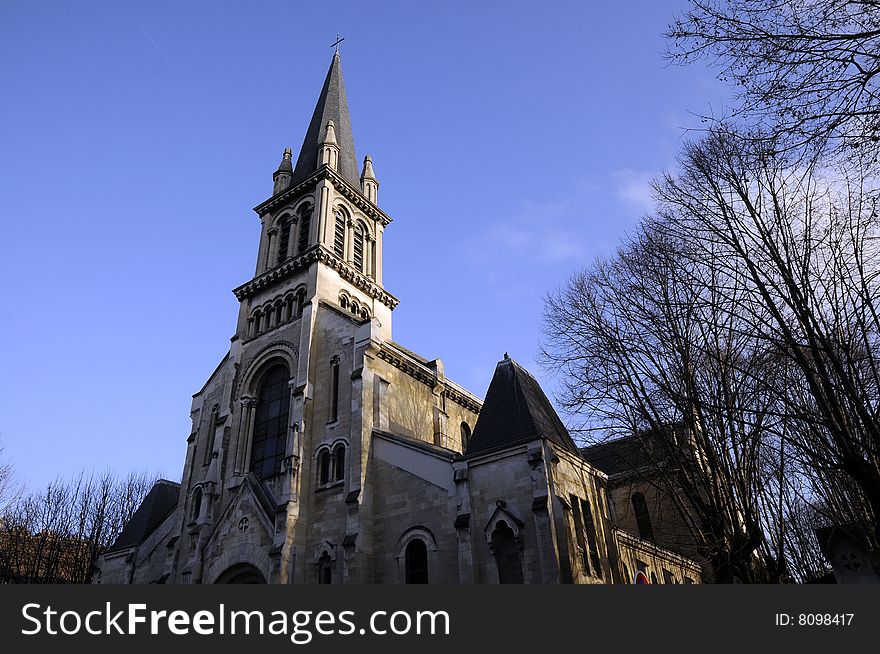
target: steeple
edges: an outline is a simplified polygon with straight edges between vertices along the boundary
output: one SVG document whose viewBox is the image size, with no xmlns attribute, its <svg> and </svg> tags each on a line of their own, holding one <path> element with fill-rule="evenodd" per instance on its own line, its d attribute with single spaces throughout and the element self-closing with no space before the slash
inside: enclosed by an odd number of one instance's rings
<svg viewBox="0 0 880 654">
<path fill-rule="evenodd" d="M 326 139 L 328 123 L 333 122 L 335 139 L 338 150 L 337 172 L 355 188 L 360 188 L 360 182 L 348 107 L 345 91 L 339 52 L 334 55 L 298 157 L 294 171 L 292 184 L 304 179 L 313 173 L 321 164 L 320 154 Z"/>
</svg>

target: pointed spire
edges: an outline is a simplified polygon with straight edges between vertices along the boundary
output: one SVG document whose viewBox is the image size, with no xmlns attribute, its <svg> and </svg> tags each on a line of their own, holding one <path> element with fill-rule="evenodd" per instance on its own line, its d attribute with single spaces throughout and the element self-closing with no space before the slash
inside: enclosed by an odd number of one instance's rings
<svg viewBox="0 0 880 654">
<path fill-rule="evenodd" d="M 368 154 L 364 159 L 364 164 L 360 179 L 362 192 L 369 200 L 375 204 L 377 203 L 377 192 L 379 184 L 373 169 L 371 157 Z"/>
<path fill-rule="evenodd" d="M 288 188 L 293 171 L 292 162 L 292 152 L 290 148 L 285 148 L 282 159 L 278 168 L 273 175 L 273 180 L 274 184 L 273 195 Z"/>
<path fill-rule="evenodd" d="M 293 174 L 293 183 L 310 176 L 320 165 L 319 153 L 327 135 L 328 122 L 333 121 L 333 135 L 339 150 L 337 170 L 348 182 L 357 188 L 359 184 L 358 169 L 347 101 L 339 54 L 335 53 L 333 58 L 305 137 Z"/>
</svg>

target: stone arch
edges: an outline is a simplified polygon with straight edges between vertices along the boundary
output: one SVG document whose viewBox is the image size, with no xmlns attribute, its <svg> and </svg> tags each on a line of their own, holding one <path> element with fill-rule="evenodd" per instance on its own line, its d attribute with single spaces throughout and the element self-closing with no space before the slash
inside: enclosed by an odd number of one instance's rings
<svg viewBox="0 0 880 654">
<path fill-rule="evenodd" d="M 298 353 L 296 349 L 282 342 L 276 342 L 268 345 L 258 352 L 245 369 L 239 384 L 239 396 L 244 395 L 254 397 L 259 388 L 259 383 L 263 374 L 276 363 L 286 363 L 291 379 L 295 379 L 298 359 Z"/>
<path fill-rule="evenodd" d="M 438 548 L 436 540 L 430 529 L 421 525 L 408 528 L 398 539 L 395 558 L 397 562 L 399 581 L 403 583 L 424 583 L 437 580 L 440 573 L 437 560 L 437 554 Z M 414 541 L 418 541 L 424 544 L 426 559 L 426 580 L 414 582 L 409 579 L 408 560 L 408 554 L 412 554 L 411 547 Z"/>
<path fill-rule="evenodd" d="M 248 562 L 239 562 L 222 571 L 213 582 L 215 584 L 267 584 L 265 575 L 254 565 Z"/>
</svg>

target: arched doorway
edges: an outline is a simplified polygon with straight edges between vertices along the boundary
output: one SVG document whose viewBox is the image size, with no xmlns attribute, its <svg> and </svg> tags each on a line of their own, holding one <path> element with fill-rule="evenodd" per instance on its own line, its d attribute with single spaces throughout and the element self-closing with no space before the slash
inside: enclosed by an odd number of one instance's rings
<svg viewBox="0 0 880 654">
<path fill-rule="evenodd" d="M 229 568 L 217 577 L 215 584 L 263 584 L 267 583 L 265 577 L 256 567 L 251 564 L 245 563 L 240 563 Z"/>
</svg>

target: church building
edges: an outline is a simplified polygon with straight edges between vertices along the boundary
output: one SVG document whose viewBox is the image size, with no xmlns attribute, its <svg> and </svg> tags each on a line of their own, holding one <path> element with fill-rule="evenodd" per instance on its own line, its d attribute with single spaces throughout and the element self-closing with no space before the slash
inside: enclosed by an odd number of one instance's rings
<svg viewBox="0 0 880 654">
<path fill-rule="evenodd" d="M 233 291 L 241 306 L 230 350 L 194 397 L 181 484 L 159 480 L 100 563 L 94 581 L 113 583 L 700 583 L 700 565 L 622 527 L 609 496 L 609 477 L 580 451 L 534 377 L 507 355 L 498 363 L 483 401 L 447 377 L 441 359 L 426 359 L 392 340 L 392 314 L 400 301 L 385 287 L 383 234 L 393 221 L 378 205 L 379 183 L 368 155 L 358 164 L 338 51 L 334 56 L 297 158 L 287 148 L 274 175 L 272 196 L 255 208 L 261 227 L 254 277 Z"/>
</svg>

